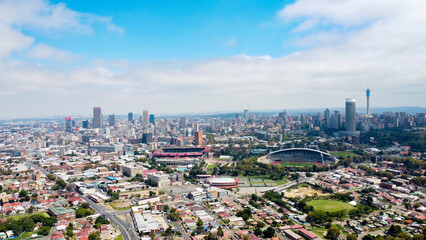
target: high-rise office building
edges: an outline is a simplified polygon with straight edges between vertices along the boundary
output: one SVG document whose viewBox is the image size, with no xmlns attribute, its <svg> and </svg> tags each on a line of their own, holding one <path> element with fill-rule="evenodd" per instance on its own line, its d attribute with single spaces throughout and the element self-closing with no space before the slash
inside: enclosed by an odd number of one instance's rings
<svg viewBox="0 0 426 240">
<path fill-rule="evenodd" d="M 134 113 L 130 112 L 128 114 L 128 121 L 133 121 L 133 114 Z"/>
<path fill-rule="evenodd" d="M 82 123 L 83 128 L 88 129 L 90 125 L 89 120 L 84 120 Z"/>
<path fill-rule="evenodd" d="M 73 126 L 72 121 L 73 121 L 72 117 L 65 117 L 65 127 L 67 132 L 72 132 L 73 128 Z"/>
<path fill-rule="evenodd" d="M 94 107 L 93 110 L 93 114 L 92 127 L 95 128 L 102 128 L 103 126 L 103 118 L 102 111 L 101 107 Z"/>
<path fill-rule="evenodd" d="M 334 115 L 333 113 L 330 123 L 329 121 L 329 127 L 332 128 L 336 129 L 340 129 L 341 125 L 342 119 L 341 115 L 339 111 L 334 111 Z"/>
<path fill-rule="evenodd" d="M 153 134 L 151 133 L 143 133 L 142 138 L 142 143 L 149 144 L 149 143 L 153 142 Z"/>
<path fill-rule="evenodd" d="M 108 123 L 109 121 L 109 126 L 115 126 L 116 123 L 115 114 L 111 114 L 110 116 L 109 114 Z"/>
<path fill-rule="evenodd" d="M 324 112 L 324 118 L 327 122 L 330 118 L 330 111 L 327 107 L 326 110 Z"/>
<path fill-rule="evenodd" d="M 155 115 L 154 114 L 150 114 L 149 117 L 149 123 L 155 125 Z"/>
<path fill-rule="evenodd" d="M 201 131 L 196 131 L 195 134 L 195 145 L 199 146 L 203 145 L 203 132 Z"/>
<path fill-rule="evenodd" d="M 345 113 L 346 113 L 345 126 L 347 132 L 355 132 L 356 130 L 356 106 L 355 99 L 351 98 L 347 98 L 346 100 Z"/>
<path fill-rule="evenodd" d="M 216 118 L 212 118 L 211 121 L 211 127 L 212 131 L 216 131 L 217 129 L 217 119 Z"/>
<path fill-rule="evenodd" d="M 180 128 L 186 128 L 186 117 L 181 117 L 179 121 Z"/>
<path fill-rule="evenodd" d="M 146 127 L 149 125 L 149 114 L 148 110 L 143 110 L 143 126 Z"/>
<path fill-rule="evenodd" d="M 371 116 L 370 113 L 369 99 L 370 97 L 370 89 L 367 88 L 366 92 L 367 102 L 367 117 L 370 117 Z"/>
<path fill-rule="evenodd" d="M 356 104 L 355 99 L 351 98 L 346 98 L 345 113 L 346 117 L 345 122 L 345 131 L 340 131 L 340 136 L 345 137 L 351 137 L 353 143 L 357 143 L 359 142 L 359 138 L 360 132 L 356 130 Z"/>
<path fill-rule="evenodd" d="M 249 113 L 248 109 L 245 109 L 244 112 L 244 121 L 246 121 L 247 122 L 249 118 Z"/>
</svg>

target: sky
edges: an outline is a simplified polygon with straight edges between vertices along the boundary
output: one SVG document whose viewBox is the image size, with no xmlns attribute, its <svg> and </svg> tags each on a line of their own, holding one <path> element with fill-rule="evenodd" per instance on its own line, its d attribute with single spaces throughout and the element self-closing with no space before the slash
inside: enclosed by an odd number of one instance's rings
<svg viewBox="0 0 426 240">
<path fill-rule="evenodd" d="M 371 90 L 370 106 L 375 107 L 426 106 L 426 0 L 270 0 L 238 0 L 126 1 L 74 0 L 70 1 L 38 0 L 0 0 L 0 119 L 36 117 L 91 115 L 93 106 L 100 106 L 105 114 L 141 113 L 144 108 L 157 114 L 176 113 L 236 112 L 248 107 L 253 110 L 344 107 L 345 98 L 356 98 L 358 107 L 366 107 L 365 90 L 368 86 Z"/>
</svg>

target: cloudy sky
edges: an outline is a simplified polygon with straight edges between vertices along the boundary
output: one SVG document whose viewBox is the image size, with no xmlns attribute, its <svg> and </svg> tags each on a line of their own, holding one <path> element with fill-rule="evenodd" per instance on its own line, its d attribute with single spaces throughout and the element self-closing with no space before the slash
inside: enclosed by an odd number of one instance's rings
<svg viewBox="0 0 426 240">
<path fill-rule="evenodd" d="M 99 1 L 0 0 L 0 118 L 90 115 L 93 106 L 101 106 L 104 113 L 125 114 L 130 111 L 140 113 L 144 109 L 159 113 L 234 111 L 245 109 L 249 103 L 251 109 L 279 109 L 343 107 L 346 96 L 357 98 L 358 106 L 365 106 L 365 90 L 368 85 L 372 90 L 371 106 L 375 107 L 426 106 L 426 0 L 325 0 L 266 1 L 262 0 L 203 1 L 132 1 L 123 3 Z"/>
</svg>

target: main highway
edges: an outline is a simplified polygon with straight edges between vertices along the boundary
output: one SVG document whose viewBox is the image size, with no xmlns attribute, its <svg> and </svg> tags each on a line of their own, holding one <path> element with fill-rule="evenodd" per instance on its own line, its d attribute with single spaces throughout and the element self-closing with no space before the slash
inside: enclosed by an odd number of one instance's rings
<svg viewBox="0 0 426 240">
<path fill-rule="evenodd" d="M 124 215 L 129 213 L 129 210 L 123 211 L 117 211 L 105 208 L 103 205 L 95 203 L 89 199 L 84 195 L 77 192 L 81 198 L 85 200 L 90 206 L 93 209 L 99 214 L 100 214 L 107 219 L 114 225 L 118 228 L 122 235 L 124 240 L 134 240 L 139 238 L 137 233 L 134 230 L 131 223 L 127 223 L 120 218 L 119 215 Z M 28 161 L 27 164 L 28 165 L 43 172 L 46 176 L 51 173 L 44 169 L 38 166 L 34 165 Z M 71 191 L 75 192 L 74 188 L 66 181 L 64 180 L 71 187 Z"/>
</svg>

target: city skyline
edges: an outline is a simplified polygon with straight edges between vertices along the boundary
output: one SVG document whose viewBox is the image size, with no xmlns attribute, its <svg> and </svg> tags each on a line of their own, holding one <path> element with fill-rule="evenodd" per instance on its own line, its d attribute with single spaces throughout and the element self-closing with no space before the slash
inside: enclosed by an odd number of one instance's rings
<svg viewBox="0 0 426 240">
<path fill-rule="evenodd" d="M 2 101 L 0 119 L 85 115 L 89 115 L 93 106 L 101 106 L 105 113 L 125 114 L 149 109 L 157 114 L 232 112 L 250 105 L 250 109 L 283 109 L 344 108 L 344 98 L 356 98 L 359 109 L 366 107 L 365 90 L 367 86 L 372 89 L 370 109 L 404 106 L 426 106 L 424 94 L 426 87 L 424 66 L 426 62 L 424 56 L 426 37 L 423 27 L 426 22 L 423 12 L 426 8 L 426 3 L 419 1 L 360 1 L 354 0 L 342 1 L 316 0 L 274 1 L 266 4 L 262 1 L 243 2 L 195 1 L 191 4 L 161 1 L 154 3 L 102 4 L 98 2 L 37 0 L 32 2 L 0 0 L 0 34 L 4 36 L 0 48 L 0 95 Z"/>
</svg>

